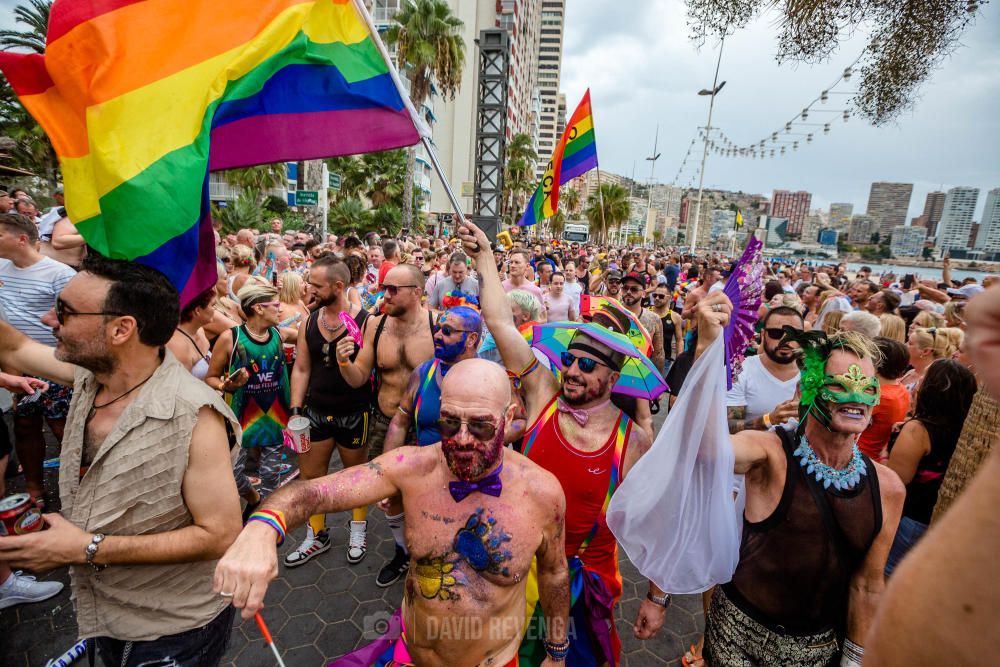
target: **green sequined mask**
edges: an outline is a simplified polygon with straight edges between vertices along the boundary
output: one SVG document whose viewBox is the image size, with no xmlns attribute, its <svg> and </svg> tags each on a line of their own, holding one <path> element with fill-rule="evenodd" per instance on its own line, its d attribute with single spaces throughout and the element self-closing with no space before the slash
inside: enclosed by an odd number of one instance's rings
<svg viewBox="0 0 1000 667">
<path fill-rule="evenodd" d="M 880 400 L 880 390 L 877 378 L 865 375 L 858 364 L 851 364 L 846 374 L 826 375 L 824 379 L 824 385 L 819 389 L 818 397 L 826 401 L 838 404 L 857 403 L 872 407 L 878 405 Z M 843 387 L 844 391 L 836 391 L 835 386 Z"/>
</svg>

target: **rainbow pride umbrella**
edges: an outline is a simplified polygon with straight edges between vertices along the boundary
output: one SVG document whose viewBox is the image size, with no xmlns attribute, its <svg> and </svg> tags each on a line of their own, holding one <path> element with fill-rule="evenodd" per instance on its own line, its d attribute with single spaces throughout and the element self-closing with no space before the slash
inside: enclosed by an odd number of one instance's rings
<svg viewBox="0 0 1000 667">
<path fill-rule="evenodd" d="M 531 344 L 551 360 L 555 368 L 562 370 L 561 354 L 569 348 L 575 336 L 581 333 L 624 355 L 625 359 L 619 378 L 612 391 L 639 398 L 654 400 L 668 389 L 666 382 L 650 360 L 638 349 L 627 336 L 609 330 L 601 326 L 589 323 L 558 322 L 538 325 L 534 325 Z"/>
<path fill-rule="evenodd" d="M 629 326 L 626 335 L 640 351 L 648 357 L 652 355 L 653 348 L 651 335 L 641 323 L 637 316 L 629 310 L 619 301 L 613 298 L 602 296 L 581 295 L 580 304 L 581 316 L 590 320 L 599 312 L 603 311 L 617 321 L 628 320 Z"/>
</svg>

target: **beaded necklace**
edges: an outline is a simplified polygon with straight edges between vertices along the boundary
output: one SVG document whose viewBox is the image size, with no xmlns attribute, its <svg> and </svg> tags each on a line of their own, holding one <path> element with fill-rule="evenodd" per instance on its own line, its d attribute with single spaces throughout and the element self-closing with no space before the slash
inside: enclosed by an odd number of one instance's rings
<svg viewBox="0 0 1000 667">
<path fill-rule="evenodd" d="M 834 468 L 822 462 L 810 445 L 806 436 L 802 433 L 799 445 L 793 454 L 800 459 L 800 466 L 806 468 L 807 474 L 814 475 L 817 482 L 822 482 L 824 489 L 828 489 L 832 486 L 837 490 L 849 490 L 858 484 L 862 475 L 867 475 L 867 470 L 857 443 L 853 446 L 851 460 L 845 468 L 841 469 Z"/>
</svg>

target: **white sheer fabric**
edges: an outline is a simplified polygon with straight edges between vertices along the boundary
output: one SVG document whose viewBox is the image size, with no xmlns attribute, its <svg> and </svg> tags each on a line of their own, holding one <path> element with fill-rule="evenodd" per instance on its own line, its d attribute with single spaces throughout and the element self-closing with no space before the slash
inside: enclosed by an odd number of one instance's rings
<svg viewBox="0 0 1000 667">
<path fill-rule="evenodd" d="M 679 396 L 651 448 L 632 468 L 612 498 L 607 514 L 607 523 L 637 569 L 664 591 L 677 594 L 700 593 L 717 584 L 730 581 L 739 559 L 744 499 L 742 483 L 734 500 L 734 457 L 727 425 L 724 343 L 721 335 L 692 367 Z"/>
</svg>

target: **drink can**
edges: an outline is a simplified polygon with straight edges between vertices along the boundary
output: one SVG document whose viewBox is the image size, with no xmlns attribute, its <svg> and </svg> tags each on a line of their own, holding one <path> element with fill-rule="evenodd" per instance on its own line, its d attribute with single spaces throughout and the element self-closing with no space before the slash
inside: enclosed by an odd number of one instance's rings
<svg viewBox="0 0 1000 667">
<path fill-rule="evenodd" d="M 0 535 L 4 536 L 24 534 L 41 530 L 44 526 L 41 514 L 34 505 L 29 494 L 23 493 L 9 496 L 0 500 Z"/>
<path fill-rule="evenodd" d="M 289 419 L 286 431 L 285 443 L 288 448 L 297 453 L 304 453 L 309 451 L 311 444 L 309 430 L 310 423 L 307 417 L 300 415 L 296 415 Z"/>
</svg>

